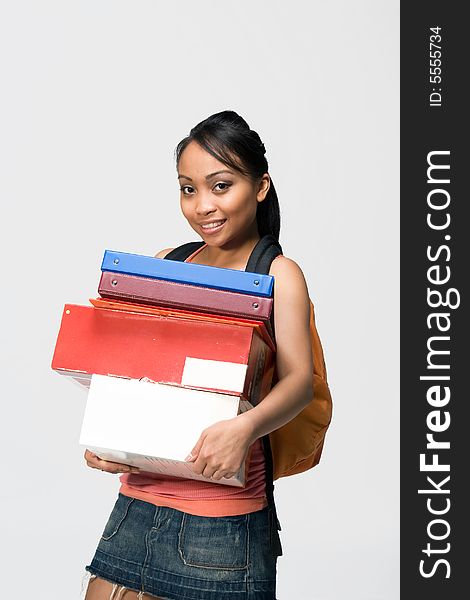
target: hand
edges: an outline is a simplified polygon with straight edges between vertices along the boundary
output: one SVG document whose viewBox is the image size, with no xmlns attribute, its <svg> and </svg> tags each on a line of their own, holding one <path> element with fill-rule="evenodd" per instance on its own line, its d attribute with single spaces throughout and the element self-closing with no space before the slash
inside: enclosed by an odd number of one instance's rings
<svg viewBox="0 0 470 600">
<path fill-rule="evenodd" d="M 249 447 L 254 440 L 251 439 L 252 433 L 245 420 L 236 418 L 220 421 L 210 426 L 203 431 L 199 439 L 186 460 L 193 463 L 193 469 L 196 473 L 215 480 L 219 480 L 223 477 L 232 477 L 240 470 L 241 466 L 247 455 Z"/>
<path fill-rule="evenodd" d="M 115 474 L 120 473 L 140 473 L 141 471 L 139 468 L 128 465 L 110 461 L 107 461 L 98 457 L 98 456 L 86 448 L 84 455 L 86 462 L 89 467 L 101 470 L 107 472 Z"/>
</svg>

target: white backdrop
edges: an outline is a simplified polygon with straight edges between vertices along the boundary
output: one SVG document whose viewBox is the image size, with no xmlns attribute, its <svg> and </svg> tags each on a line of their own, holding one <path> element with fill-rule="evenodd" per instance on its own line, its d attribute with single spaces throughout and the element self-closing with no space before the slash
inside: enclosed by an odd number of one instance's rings
<svg viewBox="0 0 470 600">
<path fill-rule="evenodd" d="M 173 149 L 197 122 L 222 109 L 237 110 L 262 137 L 282 210 L 281 242 L 285 253 L 303 267 L 315 305 L 334 401 L 334 416 L 320 466 L 310 472 L 275 483 L 284 552 L 278 563 L 278 597 L 282 600 L 396 600 L 399 596 L 399 407 L 398 403 L 399 239 L 399 137 L 399 2 L 387 0 L 287 1 L 185 1 L 174 2 L 106 0 L 0 1 L 0 156 L 2 308 L 1 531 L 2 595 L 47 600 L 78 599 L 85 564 L 89 563 L 118 491 L 118 477 L 86 468 L 78 438 L 86 393 L 49 369 L 64 302 L 86 304 L 96 293 L 104 248 L 147 254 L 196 238 L 180 213 Z"/>
</svg>

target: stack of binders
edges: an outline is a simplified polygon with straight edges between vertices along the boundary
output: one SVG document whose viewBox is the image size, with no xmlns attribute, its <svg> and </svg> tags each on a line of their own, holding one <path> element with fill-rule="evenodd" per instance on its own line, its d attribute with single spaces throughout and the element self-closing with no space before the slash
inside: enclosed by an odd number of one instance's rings
<svg viewBox="0 0 470 600">
<path fill-rule="evenodd" d="M 204 476 L 195 474 L 185 458 L 197 441 L 203 429 L 217 421 L 229 419 L 259 403 L 270 390 L 274 368 L 275 347 L 270 324 L 274 280 L 271 276 L 106 250 L 102 264 L 98 298 L 90 300 L 91 306 L 65 305 L 52 363 L 54 370 L 75 380 L 89 389 L 79 443 L 105 459 L 137 466 L 146 471 L 208 481 Z M 221 479 L 219 483 L 244 487 L 249 456 L 235 477 Z"/>
</svg>

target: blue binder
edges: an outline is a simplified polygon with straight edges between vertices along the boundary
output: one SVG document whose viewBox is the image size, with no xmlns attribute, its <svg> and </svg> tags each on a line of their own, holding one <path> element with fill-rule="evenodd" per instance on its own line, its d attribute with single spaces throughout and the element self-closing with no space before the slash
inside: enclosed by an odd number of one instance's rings
<svg viewBox="0 0 470 600">
<path fill-rule="evenodd" d="M 268 297 L 272 296 L 274 281 L 273 276 L 253 273 L 239 270 L 222 268 L 170 260 L 166 260 L 149 256 L 105 250 L 101 270 L 170 281 L 198 286 Z"/>
</svg>

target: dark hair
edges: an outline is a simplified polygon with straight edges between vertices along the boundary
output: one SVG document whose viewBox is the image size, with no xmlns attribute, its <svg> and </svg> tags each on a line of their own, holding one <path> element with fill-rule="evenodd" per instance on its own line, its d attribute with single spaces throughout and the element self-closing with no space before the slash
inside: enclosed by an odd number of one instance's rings
<svg viewBox="0 0 470 600">
<path fill-rule="evenodd" d="M 196 125 L 184 139 L 180 141 L 175 150 L 177 165 L 182 152 L 191 141 L 195 141 L 205 150 L 221 162 L 255 181 L 268 171 L 268 164 L 265 154 L 266 150 L 257 132 L 251 129 L 245 120 L 235 112 L 227 110 L 212 115 Z M 278 241 L 280 229 L 280 212 L 277 194 L 271 178 L 269 189 L 265 199 L 258 204 L 256 216 L 259 235 L 262 237 L 267 234 L 272 234 Z"/>
</svg>

